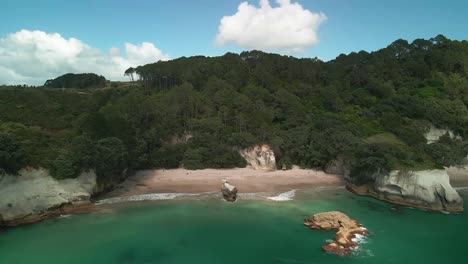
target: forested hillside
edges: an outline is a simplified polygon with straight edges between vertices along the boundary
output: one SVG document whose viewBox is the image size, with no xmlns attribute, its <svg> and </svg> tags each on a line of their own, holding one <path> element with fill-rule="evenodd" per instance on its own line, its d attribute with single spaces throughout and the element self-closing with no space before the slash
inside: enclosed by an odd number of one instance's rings
<svg viewBox="0 0 468 264">
<path fill-rule="evenodd" d="M 439 142 L 428 145 L 423 135 L 433 126 L 451 130 L 463 139 L 468 138 L 468 41 L 451 41 L 440 35 L 428 40 L 418 39 L 411 43 L 399 39 L 387 47 L 372 53 L 362 52 L 341 55 L 331 62 L 323 62 L 317 59 L 300 59 L 255 51 L 238 54 L 229 53 L 220 57 L 197 57 L 183 58 L 131 68 L 125 72 L 133 82 L 134 86 L 97 89 L 0 88 L 0 167 L 9 172 L 16 169 L 8 155 L 20 155 L 24 164 L 49 168 L 54 176 L 59 178 L 76 177 L 81 170 L 95 168 L 101 181 L 105 183 L 120 178 L 124 169 L 169 168 L 181 166 L 191 169 L 237 167 L 246 165 L 236 150 L 256 144 L 266 143 L 273 146 L 279 166 L 295 164 L 309 168 L 323 168 L 339 157 L 350 163 L 352 176 L 358 181 L 366 181 L 375 170 L 387 171 L 396 168 L 435 168 L 460 163 L 468 152 L 466 141 L 445 136 Z M 4 153 L 6 148 L 18 150 Z"/>
</svg>

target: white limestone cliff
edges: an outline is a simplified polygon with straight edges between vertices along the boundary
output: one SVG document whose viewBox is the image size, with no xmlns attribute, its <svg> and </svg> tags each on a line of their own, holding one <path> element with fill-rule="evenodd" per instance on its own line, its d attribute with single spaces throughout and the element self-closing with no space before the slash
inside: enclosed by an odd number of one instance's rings
<svg viewBox="0 0 468 264">
<path fill-rule="evenodd" d="M 276 161 L 274 151 L 267 145 L 258 146 L 260 145 L 256 145 L 249 148 L 245 149 L 239 151 L 240 155 L 246 160 L 248 165 L 255 169 L 262 170 L 276 170 Z"/>
<path fill-rule="evenodd" d="M 82 173 L 79 177 L 72 179 L 56 180 L 49 175 L 47 170 L 41 169 L 22 169 L 18 175 L 4 175 L 0 180 L 0 224 L 10 225 L 14 225 L 31 222 L 44 217 L 50 209 L 57 209 L 64 205 L 78 204 L 89 202 L 91 196 L 96 189 L 96 176 L 94 172 Z"/>
</svg>

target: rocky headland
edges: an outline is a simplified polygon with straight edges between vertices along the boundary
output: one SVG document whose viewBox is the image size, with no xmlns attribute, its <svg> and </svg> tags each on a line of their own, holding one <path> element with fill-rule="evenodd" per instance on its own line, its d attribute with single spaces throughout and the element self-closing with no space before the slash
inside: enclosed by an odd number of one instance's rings
<svg viewBox="0 0 468 264">
<path fill-rule="evenodd" d="M 328 173 L 332 173 L 343 175 L 346 182 L 347 189 L 356 194 L 370 196 L 391 203 L 423 209 L 435 211 L 443 211 L 455 213 L 463 212 L 464 208 L 463 200 L 453 186 L 460 187 L 464 187 L 468 186 L 468 158 L 460 165 L 442 169 L 425 170 L 415 171 L 404 169 L 397 169 L 386 173 L 378 171 L 373 173 L 372 177 L 372 181 L 365 183 L 356 183 L 350 175 L 350 165 L 348 161 L 342 157 L 338 157 L 337 159 L 329 163 L 325 170 Z M 432 144 L 438 142 L 442 136 L 447 135 L 453 139 L 459 140 L 461 137 L 450 130 L 438 128 L 431 126 L 424 135 L 426 139 L 427 144 Z"/>
<path fill-rule="evenodd" d="M 360 195 L 366 195 L 374 197 L 381 200 L 401 205 L 415 207 L 434 211 L 459 212 L 463 212 L 464 208 L 463 204 L 463 200 L 454 188 L 450 184 L 450 180 L 446 170 L 405 171 L 400 171 L 396 170 L 384 175 L 377 175 L 374 182 L 361 185 L 357 185 L 350 183 L 347 184 L 347 188 L 354 193 Z"/>
<path fill-rule="evenodd" d="M 4 175 L 0 180 L 0 226 L 15 226 L 25 224 L 33 223 L 53 217 L 76 212 L 94 210 L 90 200 L 92 195 L 97 191 L 96 176 L 93 172 L 82 173 L 79 177 L 72 179 L 57 180 L 51 177 L 46 169 L 33 169 L 27 168 L 20 171 L 19 175 Z"/>
</svg>

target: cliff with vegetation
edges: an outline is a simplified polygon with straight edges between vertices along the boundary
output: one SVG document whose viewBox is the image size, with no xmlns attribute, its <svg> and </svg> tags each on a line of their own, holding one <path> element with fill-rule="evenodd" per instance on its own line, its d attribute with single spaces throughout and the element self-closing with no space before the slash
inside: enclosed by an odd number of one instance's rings
<svg viewBox="0 0 468 264">
<path fill-rule="evenodd" d="M 327 169 L 338 161 L 346 165 L 350 181 L 357 186 L 377 182 L 375 175 L 386 175 L 395 170 L 423 170 L 441 168 L 461 163 L 468 153 L 468 41 L 452 41 L 440 35 L 428 40 L 418 39 L 411 43 L 401 39 L 378 51 L 370 53 L 363 51 L 340 56 L 328 63 L 315 59 L 300 59 L 255 51 L 212 57 L 199 56 L 145 65 L 129 69 L 125 73 L 134 82 L 113 84 L 105 89 L 74 87 L 67 89 L 7 87 L 0 87 L 0 169 L 12 175 L 25 166 L 48 169 L 55 179 L 77 178 L 84 171 L 94 170 L 102 190 L 108 189 L 134 170 L 157 168 L 173 168 L 182 166 L 189 169 L 243 167 L 247 164 L 238 151 L 257 145 L 268 144 L 275 155 L 275 164 L 279 167 L 295 164 L 305 168 Z M 425 136 L 432 129 L 452 132 L 440 136 L 437 140 L 428 145 Z M 171 140 L 191 135 L 187 140 L 177 141 Z"/>
</svg>

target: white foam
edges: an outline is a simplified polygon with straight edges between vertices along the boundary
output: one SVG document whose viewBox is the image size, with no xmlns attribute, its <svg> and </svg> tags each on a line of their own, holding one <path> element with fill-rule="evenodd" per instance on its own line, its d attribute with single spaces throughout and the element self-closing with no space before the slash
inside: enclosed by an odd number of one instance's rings
<svg viewBox="0 0 468 264">
<path fill-rule="evenodd" d="M 189 195 L 193 195 L 195 194 L 179 193 L 157 193 L 153 194 L 148 194 L 138 195 L 123 197 L 118 197 L 101 200 L 96 203 L 99 204 L 110 204 L 124 202 L 148 201 L 165 200 L 171 200 L 181 196 Z"/>
<path fill-rule="evenodd" d="M 363 244 L 367 243 L 366 236 L 364 235 L 358 234 L 353 235 L 355 236 L 355 237 L 351 239 L 354 242 L 358 244 Z"/>
<path fill-rule="evenodd" d="M 260 199 L 264 198 L 266 197 L 261 194 L 263 193 L 238 193 L 237 196 L 238 199 L 245 200 L 262 200 Z"/>
<path fill-rule="evenodd" d="M 285 192 L 280 194 L 276 196 L 271 197 L 267 197 L 267 199 L 275 201 L 288 201 L 293 200 L 294 196 L 295 196 L 296 190 L 290 190 L 292 191 Z"/>
<path fill-rule="evenodd" d="M 71 216 L 70 214 L 65 214 L 67 215 L 61 215 L 57 218 L 61 218 L 59 219 L 63 218 L 67 218 Z"/>
</svg>

